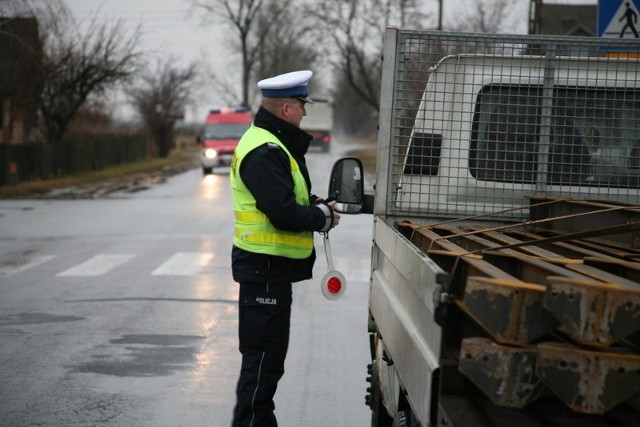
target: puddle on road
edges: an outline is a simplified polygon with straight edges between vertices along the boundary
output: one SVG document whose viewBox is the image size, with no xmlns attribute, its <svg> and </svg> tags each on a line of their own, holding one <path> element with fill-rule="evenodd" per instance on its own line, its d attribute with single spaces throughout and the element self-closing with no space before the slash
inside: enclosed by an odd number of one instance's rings
<svg viewBox="0 0 640 427">
<path fill-rule="evenodd" d="M 0 327 L 8 326 L 27 325 L 31 325 L 49 323 L 63 322 L 83 320 L 83 317 L 62 315 L 58 315 L 43 313 L 17 313 L 19 314 L 0 315 Z"/>
<path fill-rule="evenodd" d="M 67 367 L 76 373 L 93 373 L 121 377 L 154 377 L 171 375 L 177 371 L 187 369 L 193 366 L 198 348 L 194 345 L 206 337 L 187 335 L 162 335 L 144 334 L 142 335 L 125 335 L 121 338 L 110 341 L 113 352 L 108 354 L 97 354 L 93 356 L 91 361 Z"/>
</svg>

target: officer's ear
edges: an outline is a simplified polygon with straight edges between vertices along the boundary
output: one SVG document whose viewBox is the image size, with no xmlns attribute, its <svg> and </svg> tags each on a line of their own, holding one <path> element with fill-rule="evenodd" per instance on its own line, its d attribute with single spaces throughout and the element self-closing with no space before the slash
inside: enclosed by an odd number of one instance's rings
<svg viewBox="0 0 640 427">
<path fill-rule="evenodd" d="M 282 103 L 281 106 L 281 113 L 283 118 L 288 118 L 291 114 L 291 112 L 294 106 L 293 105 L 294 100 L 290 98 L 285 98 Z"/>
<path fill-rule="evenodd" d="M 289 98 L 285 98 L 282 104 L 283 112 L 284 113 L 288 114 L 292 108 L 291 101 Z"/>
</svg>

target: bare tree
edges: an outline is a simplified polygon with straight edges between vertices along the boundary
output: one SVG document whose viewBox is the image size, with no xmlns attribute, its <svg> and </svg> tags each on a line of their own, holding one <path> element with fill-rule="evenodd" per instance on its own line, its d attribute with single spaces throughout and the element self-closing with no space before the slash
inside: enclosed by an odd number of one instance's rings
<svg viewBox="0 0 640 427">
<path fill-rule="evenodd" d="M 23 17 L 28 16 L 32 16 L 34 11 L 39 5 L 35 2 L 27 0 L 0 0 L 0 15 L 5 17 L 10 16 L 18 16 Z M 61 4 L 61 0 L 51 0 L 50 3 L 57 2 Z"/>
<path fill-rule="evenodd" d="M 403 0 L 399 1 L 389 0 L 320 0 L 309 7 L 308 13 L 315 18 L 319 34 L 318 39 L 332 41 L 326 44 L 325 57 L 341 75 L 351 87 L 356 95 L 376 111 L 379 109 L 379 91 L 381 75 L 381 59 L 384 29 L 391 25 L 402 27 L 411 26 L 418 28 L 424 25 L 427 16 L 420 9 L 421 2 L 417 0 Z"/>
<path fill-rule="evenodd" d="M 114 119 L 114 113 L 115 107 L 109 98 L 103 97 L 90 97 L 77 111 L 70 123 L 66 135 L 67 138 L 81 140 L 90 135 L 108 134 L 113 132 L 117 125 Z"/>
<path fill-rule="evenodd" d="M 117 21 L 112 25 L 98 23 L 98 12 L 86 26 L 80 26 L 66 10 L 57 3 L 45 4 L 45 11 L 38 16 L 41 29 L 43 56 L 40 72 L 43 85 L 39 103 L 39 109 L 48 142 L 55 144 L 61 142 L 73 117 L 90 96 L 100 96 L 119 83 L 127 81 L 135 71 L 140 54 L 136 49 L 139 38 L 139 31 L 126 38 L 122 21 Z M 85 32 L 80 31 L 80 27 L 87 27 Z"/>
<path fill-rule="evenodd" d="M 291 6 L 292 0 L 190 0 L 194 8 L 205 12 L 205 19 L 211 19 L 213 23 L 219 22 L 230 27 L 238 41 L 242 59 L 241 71 L 242 105 L 249 107 L 250 92 L 249 88 L 257 56 L 264 42 L 270 38 L 279 28 L 273 23 L 278 21 L 279 14 L 284 12 Z M 259 27 L 256 23 L 266 9 L 271 15 L 272 25 Z"/>
<path fill-rule="evenodd" d="M 456 24 L 450 27 L 451 30 L 469 32 L 492 33 L 497 33 L 505 30 L 505 24 L 508 20 L 507 18 L 512 9 L 515 4 L 515 0 L 473 0 L 468 8 L 456 15 Z"/>
<path fill-rule="evenodd" d="M 142 119 L 148 131 L 152 136 L 159 157 L 166 157 L 169 153 L 173 144 L 174 134 L 174 127 L 177 120 L 182 117 L 191 98 L 192 86 L 197 76 L 195 64 L 182 68 L 176 65 L 176 59 L 169 57 L 162 62 L 158 62 L 154 70 L 148 70 L 143 74 L 140 84 L 130 92 L 133 105 Z"/>
<path fill-rule="evenodd" d="M 288 9 L 282 10 L 275 6 L 275 2 L 265 6 L 262 12 L 258 17 L 256 23 L 256 30 L 251 37 L 262 37 L 262 34 L 271 32 L 269 37 L 256 44 L 255 62 L 251 76 L 254 81 L 286 72 L 302 69 L 315 69 L 319 58 L 318 50 L 314 47 L 318 44 L 311 30 L 315 22 L 307 18 L 303 9 L 292 4 Z M 270 32 L 273 26 L 277 27 L 277 31 Z"/>
<path fill-rule="evenodd" d="M 247 98 L 247 104 L 253 97 L 254 93 L 251 89 L 254 82 L 264 78 L 285 72 L 301 69 L 313 69 L 318 57 L 313 41 L 308 30 L 312 24 L 311 20 L 306 19 L 301 8 L 293 4 L 287 9 L 283 9 L 278 2 L 269 2 L 264 4 L 255 17 L 252 25 L 252 29 L 248 35 L 247 46 L 255 46 L 250 56 L 250 65 L 248 77 L 248 86 L 243 91 Z M 237 74 L 230 76 L 220 76 L 213 73 L 209 73 L 206 84 L 215 87 L 218 96 L 225 98 L 230 105 L 239 104 L 244 104 L 234 89 L 237 85 Z M 237 47 L 238 52 L 242 51 L 241 41 L 231 39 L 231 45 Z"/>
</svg>

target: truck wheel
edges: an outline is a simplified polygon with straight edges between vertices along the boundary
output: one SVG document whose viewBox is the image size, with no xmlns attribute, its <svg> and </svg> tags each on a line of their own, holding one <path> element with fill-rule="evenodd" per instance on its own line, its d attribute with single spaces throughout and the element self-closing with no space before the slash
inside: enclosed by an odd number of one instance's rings
<svg viewBox="0 0 640 427">
<path fill-rule="evenodd" d="M 390 427 L 394 425 L 394 421 L 388 414 L 382 401 L 377 373 L 376 362 L 372 362 L 370 375 L 371 381 L 371 390 L 368 399 L 372 412 L 371 423 L 371 427 Z"/>
<path fill-rule="evenodd" d="M 202 168 L 203 174 L 204 175 L 211 174 L 213 169 L 214 168 L 208 167 L 204 167 Z"/>
</svg>

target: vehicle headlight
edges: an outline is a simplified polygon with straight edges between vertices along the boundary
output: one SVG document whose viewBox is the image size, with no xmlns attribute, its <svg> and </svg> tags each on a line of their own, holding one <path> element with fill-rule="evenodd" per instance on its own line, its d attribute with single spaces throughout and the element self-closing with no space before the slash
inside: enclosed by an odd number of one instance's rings
<svg viewBox="0 0 640 427">
<path fill-rule="evenodd" d="M 205 157 L 209 159 L 213 159 L 217 157 L 218 154 L 216 150 L 211 148 L 207 148 L 204 153 Z"/>
</svg>

